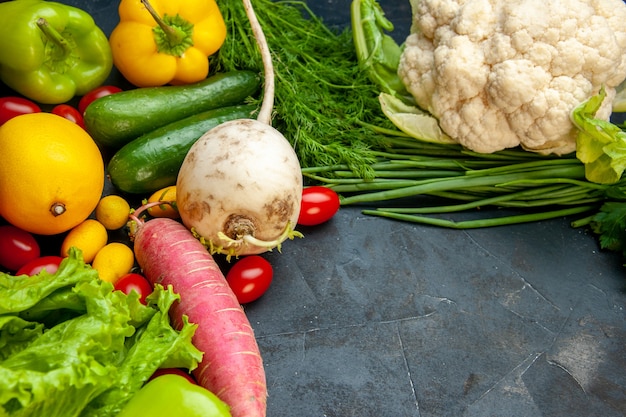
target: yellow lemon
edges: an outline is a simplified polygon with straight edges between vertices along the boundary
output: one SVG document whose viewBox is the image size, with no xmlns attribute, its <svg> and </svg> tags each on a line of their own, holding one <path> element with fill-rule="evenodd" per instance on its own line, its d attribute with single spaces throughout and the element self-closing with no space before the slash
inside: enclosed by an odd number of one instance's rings
<svg viewBox="0 0 626 417">
<path fill-rule="evenodd" d="M 109 195 L 102 198 L 96 207 L 95 215 L 97 220 L 103 224 L 106 229 L 111 230 L 116 230 L 122 228 L 128 221 L 128 217 L 130 213 L 130 205 L 125 199 L 117 195 Z"/>
<path fill-rule="evenodd" d="M 92 219 L 88 219 L 72 229 L 63 240 L 61 248 L 61 256 L 68 257 L 70 247 L 76 247 L 82 251 L 84 262 L 88 263 L 92 262 L 98 252 L 107 244 L 108 238 L 107 231 L 103 224 L 96 220 Z"/>
<path fill-rule="evenodd" d="M 173 206 L 169 204 L 163 204 L 148 208 L 149 214 L 154 217 L 165 217 L 175 219 L 180 217 L 178 210 Z M 176 186 L 172 185 L 159 190 L 153 193 L 148 200 L 148 203 L 152 203 L 160 201 L 176 202 Z"/>
<path fill-rule="evenodd" d="M 104 164 L 102 156 L 96 144 L 86 131 L 74 123 L 62 117 L 49 113 L 42 112 L 17 116 L 0 126 L 0 153 L 2 160 L 0 167 L 0 216 L 4 217 L 9 223 L 35 234 L 52 235 L 68 231 L 82 222 L 91 214 L 101 197 L 104 185 Z"/>
<path fill-rule="evenodd" d="M 96 255 L 92 262 L 92 267 L 97 270 L 101 279 L 109 282 L 114 283 L 123 276 L 130 272 L 134 264 L 134 255 L 132 249 L 123 243 L 117 242 L 113 242 L 104 246 Z"/>
</svg>

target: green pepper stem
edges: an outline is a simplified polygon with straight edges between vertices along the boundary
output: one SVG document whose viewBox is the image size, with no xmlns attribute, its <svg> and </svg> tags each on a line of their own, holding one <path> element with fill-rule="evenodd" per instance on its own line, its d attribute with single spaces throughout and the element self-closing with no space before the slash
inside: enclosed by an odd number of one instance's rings
<svg viewBox="0 0 626 417">
<path fill-rule="evenodd" d="M 163 31 L 167 37 L 168 43 L 172 46 L 178 45 L 182 43 L 188 35 L 184 31 L 175 27 L 171 25 L 166 24 L 160 15 L 156 11 L 152 6 L 148 0 L 141 0 L 141 2 L 145 7 L 147 11 L 151 14 L 155 21 L 160 27 Z"/>
<path fill-rule="evenodd" d="M 44 33 L 47 38 L 56 44 L 60 48 L 57 50 L 61 51 L 61 59 L 67 56 L 71 53 L 71 47 L 68 41 L 54 28 L 53 28 L 45 18 L 38 18 L 36 22 L 39 29 Z"/>
</svg>

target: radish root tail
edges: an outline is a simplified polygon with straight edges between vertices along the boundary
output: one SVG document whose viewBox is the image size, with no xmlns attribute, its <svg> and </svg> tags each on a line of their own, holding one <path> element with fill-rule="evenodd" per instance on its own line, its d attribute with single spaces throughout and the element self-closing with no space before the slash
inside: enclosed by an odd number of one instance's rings
<svg viewBox="0 0 626 417">
<path fill-rule="evenodd" d="M 264 92 L 263 101 L 257 119 L 259 121 L 266 124 L 271 125 L 271 118 L 274 102 L 275 78 L 273 64 L 270 50 L 264 33 L 255 13 L 250 0 L 243 0 L 243 4 L 254 36 L 261 55 L 264 71 Z"/>
<path fill-rule="evenodd" d="M 251 235 L 247 234 L 240 236 L 235 239 L 229 237 L 225 234 L 221 232 L 217 233 L 220 240 L 219 244 L 210 240 L 207 241 L 204 237 L 200 236 L 192 229 L 192 234 L 208 249 L 211 254 L 219 253 L 225 255 L 228 262 L 233 256 L 237 257 L 243 247 L 250 245 L 268 249 L 270 252 L 274 247 L 281 253 L 281 244 L 287 239 L 292 240 L 297 237 L 301 238 L 305 236 L 293 228 L 289 221 L 282 233 L 275 240 L 267 241 L 258 239 Z"/>
</svg>

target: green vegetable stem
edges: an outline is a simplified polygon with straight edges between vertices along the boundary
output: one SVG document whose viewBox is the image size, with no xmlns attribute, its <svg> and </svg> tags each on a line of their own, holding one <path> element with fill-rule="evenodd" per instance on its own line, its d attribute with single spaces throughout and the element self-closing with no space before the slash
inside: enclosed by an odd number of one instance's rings
<svg viewBox="0 0 626 417">
<path fill-rule="evenodd" d="M 394 30 L 393 23 L 386 18 L 380 5 L 374 0 L 354 0 L 351 5 L 351 21 L 355 48 L 361 67 L 365 70 L 372 82 L 378 86 L 382 92 L 401 96 L 406 99 L 412 101 L 411 97 L 397 74 L 397 70 L 402 50 L 392 37 L 386 33 Z"/>
<path fill-rule="evenodd" d="M 108 76 L 112 68 L 112 55 L 107 37 L 94 22 L 93 18 L 83 10 L 59 3 L 35 0 L 0 2 L 0 78 L 5 84 L 19 93 L 37 102 L 47 104 L 56 104 L 65 102 L 77 95 L 82 95 L 102 84 Z"/>
<path fill-rule="evenodd" d="M 549 158 L 519 150 L 501 151 L 487 156 L 467 151 L 457 145 L 432 144 L 411 139 L 389 137 L 387 141 L 388 152 L 371 152 L 379 158 L 373 166 L 374 178 L 370 180 L 360 178 L 344 166 L 331 166 L 303 168 L 304 175 L 312 180 L 323 183 L 342 195 L 341 205 L 368 205 L 362 213 L 412 222 L 452 228 L 469 228 L 488 227 L 522 223 L 597 211 L 608 198 L 626 199 L 626 179 L 610 186 L 586 181 L 584 165 L 575 157 Z M 483 209 L 481 218 L 459 222 L 442 218 L 443 214 L 455 213 Z M 484 210 L 489 207 L 507 207 L 524 213 L 510 215 Z M 410 207 L 401 207 L 402 203 L 410 203 Z"/>
</svg>

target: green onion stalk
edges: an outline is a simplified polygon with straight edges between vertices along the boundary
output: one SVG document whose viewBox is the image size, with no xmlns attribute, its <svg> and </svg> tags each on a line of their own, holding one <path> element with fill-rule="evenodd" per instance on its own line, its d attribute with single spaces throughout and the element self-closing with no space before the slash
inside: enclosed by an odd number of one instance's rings
<svg viewBox="0 0 626 417">
<path fill-rule="evenodd" d="M 531 222 L 567 216 L 595 213 L 608 198 L 625 199 L 626 179 L 610 185 L 593 183 L 585 179 L 585 166 L 575 157 L 544 157 L 520 150 L 503 151 L 492 154 L 487 158 L 456 146 L 428 144 L 410 139 L 390 138 L 387 143 L 392 148 L 386 152 L 371 152 L 380 156 L 372 166 L 374 177 L 369 180 L 362 179 L 346 166 L 325 166 L 302 168 L 305 177 L 323 184 L 340 193 L 342 205 L 365 205 L 364 214 L 404 221 L 458 229 L 489 227 Z M 517 214 L 505 215 L 500 212 L 484 210 L 485 215 L 479 219 L 458 221 L 442 218 L 444 214 L 481 210 L 488 207 L 509 208 Z"/>
</svg>

